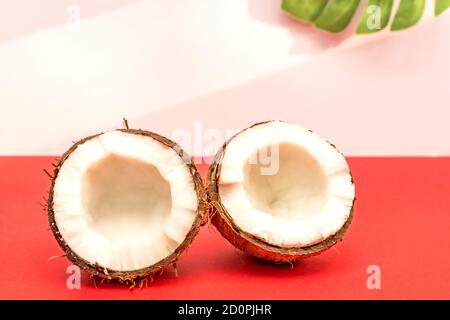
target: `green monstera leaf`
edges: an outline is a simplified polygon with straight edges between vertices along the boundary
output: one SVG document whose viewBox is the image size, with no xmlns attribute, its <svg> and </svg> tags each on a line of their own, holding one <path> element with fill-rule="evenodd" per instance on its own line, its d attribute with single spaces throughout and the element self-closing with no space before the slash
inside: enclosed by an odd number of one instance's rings
<svg viewBox="0 0 450 320">
<path fill-rule="evenodd" d="M 317 28 L 336 33 L 346 30 L 352 23 L 354 19 L 360 19 L 357 22 L 355 32 L 361 34 L 375 33 L 389 26 L 391 31 L 395 31 L 407 29 L 416 25 L 424 16 L 426 12 L 432 12 L 432 15 L 439 16 L 445 11 L 450 8 L 450 0 L 368 0 L 364 1 L 360 0 L 282 0 L 282 9 L 292 17 L 313 25 Z M 362 4 L 366 8 L 361 8 L 360 15 L 356 18 L 356 14 Z"/>
</svg>

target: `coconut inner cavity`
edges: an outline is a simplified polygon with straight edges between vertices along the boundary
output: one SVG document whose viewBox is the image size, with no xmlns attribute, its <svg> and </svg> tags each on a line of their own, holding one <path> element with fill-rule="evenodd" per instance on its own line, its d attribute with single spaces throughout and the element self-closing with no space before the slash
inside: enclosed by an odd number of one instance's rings
<svg viewBox="0 0 450 320">
<path fill-rule="evenodd" d="M 186 238 L 197 218 L 198 201 L 195 181 L 190 169 L 174 149 L 152 137 L 141 134 L 118 131 L 113 131 L 98 135 L 79 144 L 71 152 L 60 167 L 53 189 L 53 207 L 55 223 L 59 234 L 71 250 L 85 260 L 117 271 L 134 271 L 151 266 L 174 254 Z"/>
<path fill-rule="evenodd" d="M 243 168 L 244 176 L 243 186 L 249 200 L 253 207 L 258 210 L 269 214 L 276 218 L 280 218 L 293 221 L 307 218 L 321 211 L 327 200 L 327 178 L 318 162 L 308 151 L 301 147 L 290 143 L 280 143 L 261 148 L 247 159 Z"/>
<path fill-rule="evenodd" d="M 306 247 L 320 242 L 338 232 L 348 219 L 353 203 L 355 192 L 348 165 L 343 156 L 333 146 L 313 132 L 299 126 L 277 121 L 273 121 L 254 126 L 241 132 L 227 143 L 223 156 L 219 174 L 218 191 L 223 206 L 236 227 L 267 243 L 281 247 Z"/>
<path fill-rule="evenodd" d="M 165 219 L 170 215 L 172 203 L 170 185 L 161 175 L 157 168 L 150 164 L 134 159 L 116 155 L 110 155 L 105 158 L 93 163 L 88 169 L 84 175 L 82 183 L 82 202 L 85 209 L 85 220 L 91 228 L 111 241 L 118 242 L 127 242 L 148 241 L 149 235 L 158 233 Z"/>
</svg>

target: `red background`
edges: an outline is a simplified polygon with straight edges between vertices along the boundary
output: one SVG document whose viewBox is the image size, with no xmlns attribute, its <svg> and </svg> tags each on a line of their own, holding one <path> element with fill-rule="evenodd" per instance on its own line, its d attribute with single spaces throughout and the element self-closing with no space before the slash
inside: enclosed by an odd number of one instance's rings
<svg viewBox="0 0 450 320">
<path fill-rule="evenodd" d="M 342 242 L 322 255 L 305 260 L 294 267 L 267 263 L 255 260 L 236 250 L 211 227 L 203 228 L 193 245 L 181 258 L 178 264 L 179 278 L 170 271 L 142 290 L 130 290 L 119 284 L 98 284 L 96 289 L 91 279 L 84 273 L 80 290 L 69 290 L 66 286 L 68 260 L 64 258 L 47 261 L 48 257 L 63 254 L 48 228 L 46 217 L 40 207 L 49 185 L 49 180 L 43 172 L 43 168 L 50 168 L 53 157 L 0 157 L 0 299 L 93 299 L 304 299 L 353 298 L 362 299 L 425 298 L 450 299 L 450 158 L 349 158 L 357 190 L 355 219 Z M 381 267 L 381 290 L 369 290 L 366 285 L 367 269 L 371 264 Z M 200 167 L 203 174 L 206 167 Z"/>
</svg>

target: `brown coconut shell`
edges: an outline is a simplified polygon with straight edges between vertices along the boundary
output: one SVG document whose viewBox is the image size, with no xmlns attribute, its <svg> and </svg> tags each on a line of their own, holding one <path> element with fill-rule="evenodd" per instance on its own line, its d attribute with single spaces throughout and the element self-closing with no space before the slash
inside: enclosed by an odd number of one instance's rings
<svg viewBox="0 0 450 320">
<path fill-rule="evenodd" d="M 305 258 L 320 254 L 333 246 L 340 241 L 351 223 L 353 216 L 356 198 L 354 198 L 350 212 L 346 222 L 339 231 L 318 243 L 309 246 L 301 247 L 284 247 L 278 246 L 268 243 L 252 234 L 241 229 L 234 221 L 221 201 L 218 184 L 220 177 L 222 161 L 226 152 L 227 145 L 238 135 L 246 130 L 273 121 L 267 121 L 254 124 L 248 128 L 241 131 L 228 139 L 217 153 L 209 169 L 207 177 L 207 194 L 210 205 L 210 220 L 217 229 L 232 245 L 246 253 L 257 258 L 278 263 L 293 263 Z M 339 152 L 335 146 L 330 143 L 335 149 Z M 353 183 L 353 177 L 351 182 Z"/>
<path fill-rule="evenodd" d="M 173 253 L 155 264 L 141 269 L 129 271 L 122 271 L 114 270 L 86 260 L 73 251 L 66 242 L 60 233 L 55 218 L 53 207 L 54 186 L 60 169 L 75 150 L 79 146 L 92 139 L 97 137 L 102 134 L 94 135 L 83 139 L 75 143 L 60 159 L 54 166 L 54 171 L 52 175 L 52 181 L 47 204 L 48 220 L 52 231 L 58 243 L 65 253 L 68 259 L 73 263 L 89 273 L 92 276 L 104 279 L 130 283 L 134 285 L 140 281 L 141 285 L 149 279 L 153 280 L 154 275 L 162 274 L 167 267 L 172 266 L 176 268 L 176 262 L 179 257 L 191 244 L 193 240 L 198 233 L 207 211 L 206 210 L 206 196 L 202 179 L 198 172 L 189 155 L 176 143 L 164 137 L 152 132 L 127 128 L 117 130 L 126 133 L 140 135 L 152 138 L 169 147 L 174 149 L 189 169 L 193 179 L 198 200 L 197 215 L 191 228 L 185 239 L 176 249 Z"/>
</svg>

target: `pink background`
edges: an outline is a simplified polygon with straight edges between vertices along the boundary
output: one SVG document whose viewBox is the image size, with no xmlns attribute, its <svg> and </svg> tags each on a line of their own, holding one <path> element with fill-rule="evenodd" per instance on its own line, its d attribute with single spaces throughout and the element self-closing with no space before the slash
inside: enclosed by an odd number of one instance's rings
<svg viewBox="0 0 450 320">
<path fill-rule="evenodd" d="M 181 0 L 176 2 L 153 0 L 74 1 L 44 0 L 38 1 L 1 1 L 0 23 L 0 154 L 61 154 L 75 138 L 120 126 L 122 117 L 127 117 L 133 127 L 140 127 L 171 136 L 174 130 L 182 128 L 192 131 L 196 120 L 201 121 L 203 129 L 239 129 L 261 120 L 282 119 L 309 127 L 334 143 L 348 155 L 450 155 L 449 127 L 450 109 L 450 14 L 425 21 L 418 27 L 383 37 L 333 36 L 322 33 L 292 20 L 281 13 L 278 0 L 225 1 L 221 0 Z M 80 25 L 73 25 L 73 4 L 80 8 Z M 203 150 L 188 150 L 197 154 Z"/>
</svg>

